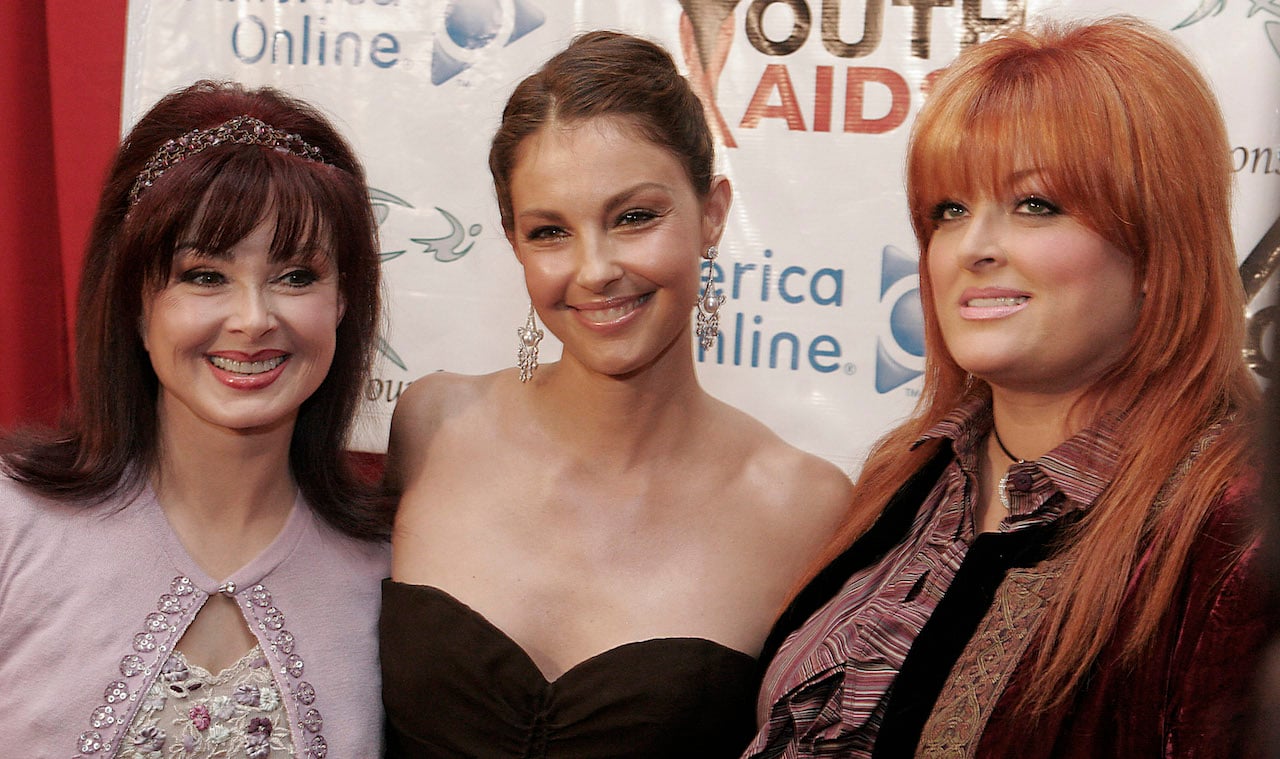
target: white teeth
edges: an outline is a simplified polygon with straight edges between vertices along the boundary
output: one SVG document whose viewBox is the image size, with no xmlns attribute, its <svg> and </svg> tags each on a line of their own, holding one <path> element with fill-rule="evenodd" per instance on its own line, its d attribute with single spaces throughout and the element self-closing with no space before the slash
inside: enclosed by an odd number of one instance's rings
<svg viewBox="0 0 1280 759">
<path fill-rule="evenodd" d="M 975 298 L 968 301 L 967 306 L 978 308 L 1005 307 L 1020 305 L 1028 300 L 1030 296 L 1015 296 L 1013 297 L 999 297 Z"/>
<path fill-rule="evenodd" d="M 618 320 L 634 310 L 649 299 L 650 295 L 645 295 L 611 308 L 579 310 L 580 314 L 587 320 L 593 323 L 600 324 L 607 323 Z"/>
<path fill-rule="evenodd" d="M 281 355 L 265 360 L 248 362 L 244 361 L 238 361 L 219 356 L 210 356 L 209 361 L 215 366 L 223 370 L 239 374 L 251 375 L 263 373 L 275 368 L 284 362 L 287 356 Z"/>
</svg>

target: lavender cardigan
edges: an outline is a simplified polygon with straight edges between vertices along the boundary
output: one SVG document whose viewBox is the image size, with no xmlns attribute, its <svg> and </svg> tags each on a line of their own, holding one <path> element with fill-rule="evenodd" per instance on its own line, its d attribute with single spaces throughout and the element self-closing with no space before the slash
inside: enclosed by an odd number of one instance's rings
<svg viewBox="0 0 1280 759">
<path fill-rule="evenodd" d="M 110 757 L 173 647 L 210 594 L 220 592 L 219 581 L 207 576 L 186 553 L 149 489 L 129 501 L 85 507 L 45 499 L 0 475 L 0 752 L 43 757 Z M 358 542 L 329 528 L 299 499 L 280 534 L 265 551 L 224 581 L 222 590 L 236 599 L 270 663 L 289 716 L 292 741 L 299 758 L 371 759 L 381 754 L 382 715 L 376 639 L 380 580 L 389 575 L 388 547 Z"/>
</svg>

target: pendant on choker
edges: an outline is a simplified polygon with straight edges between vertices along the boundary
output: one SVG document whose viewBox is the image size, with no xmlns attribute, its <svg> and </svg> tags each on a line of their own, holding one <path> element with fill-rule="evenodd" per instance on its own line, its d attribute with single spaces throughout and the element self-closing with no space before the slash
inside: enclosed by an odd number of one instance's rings
<svg viewBox="0 0 1280 759">
<path fill-rule="evenodd" d="M 999 480 L 997 489 L 999 501 L 1006 511 L 1011 512 L 1011 502 L 1007 491 L 1007 487 L 1009 478 L 1009 472 L 1007 471 Z"/>
<path fill-rule="evenodd" d="M 1008 483 L 1010 474 L 1008 469 L 998 482 L 997 490 L 998 498 L 1001 504 L 1007 512 L 1011 512 L 1012 508 L 1010 498 L 1008 494 Z M 992 433 L 1001 451 L 1015 464 L 1020 464 L 1025 463 L 1025 460 L 1015 456 L 1009 450 L 1004 444 L 999 435 L 998 430 L 992 425 Z"/>
</svg>

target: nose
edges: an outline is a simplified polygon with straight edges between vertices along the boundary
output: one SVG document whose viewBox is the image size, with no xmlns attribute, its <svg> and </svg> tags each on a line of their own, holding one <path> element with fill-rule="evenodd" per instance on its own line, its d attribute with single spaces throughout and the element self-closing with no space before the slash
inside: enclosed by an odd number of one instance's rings
<svg viewBox="0 0 1280 759">
<path fill-rule="evenodd" d="M 967 269 L 975 270 L 1005 263 L 1004 233 L 1005 229 L 1001 213 L 991 209 L 981 209 L 973 212 L 971 216 L 964 224 L 956 251 L 961 266 Z"/>
<path fill-rule="evenodd" d="M 238 289 L 234 296 L 230 314 L 227 320 L 227 328 L 232 331 L 242 333 L 253 339 L 259 338 L 276 328 L 277 322 L 272 295 L 261 288 L 245 286 Z"/>
<path fill-rule="evenodd" d="M 594 236 L 587 235 L 580 239 L 577 258 L 578 262 L 575 281 L 580 287 L 592 292 L 602 292 L 612 283 L 623 276 L 623 268 L 620 264 L 620 257 L 617 244 L 606 235 Z"/>
</svg>

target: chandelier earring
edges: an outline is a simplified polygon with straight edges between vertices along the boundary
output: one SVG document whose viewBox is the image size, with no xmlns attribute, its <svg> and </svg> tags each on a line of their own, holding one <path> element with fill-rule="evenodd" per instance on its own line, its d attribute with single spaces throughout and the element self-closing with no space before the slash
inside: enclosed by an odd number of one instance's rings
<svg viewBox="0 0 1280 759">
<path fill-rule="evenodd" d="M 538 347 L 544 336 L 543 330 L 539 329 L 535 321 L 535 312 L 531 302 L 528 315 L 525 325 L 517 329 L 519 340 L 517 359 L 517 365 L 519 369 L 519 378 L 522 383 L 530 380 L 538 366 Z"/>
<path fill-rule="evenodd" d="M 702 349 L 709 350 L 714 346 L 719 333 L 719 309 L 724 301 L 723 295 L 713 288 L 713 272 L 712 263 L 718 255 L 718 248 L 713 245 L 708 247 L 703 256 L 708 262 L 705 284 L 702 292 L 696 304 L 696 334 Z"/>
</svg>

